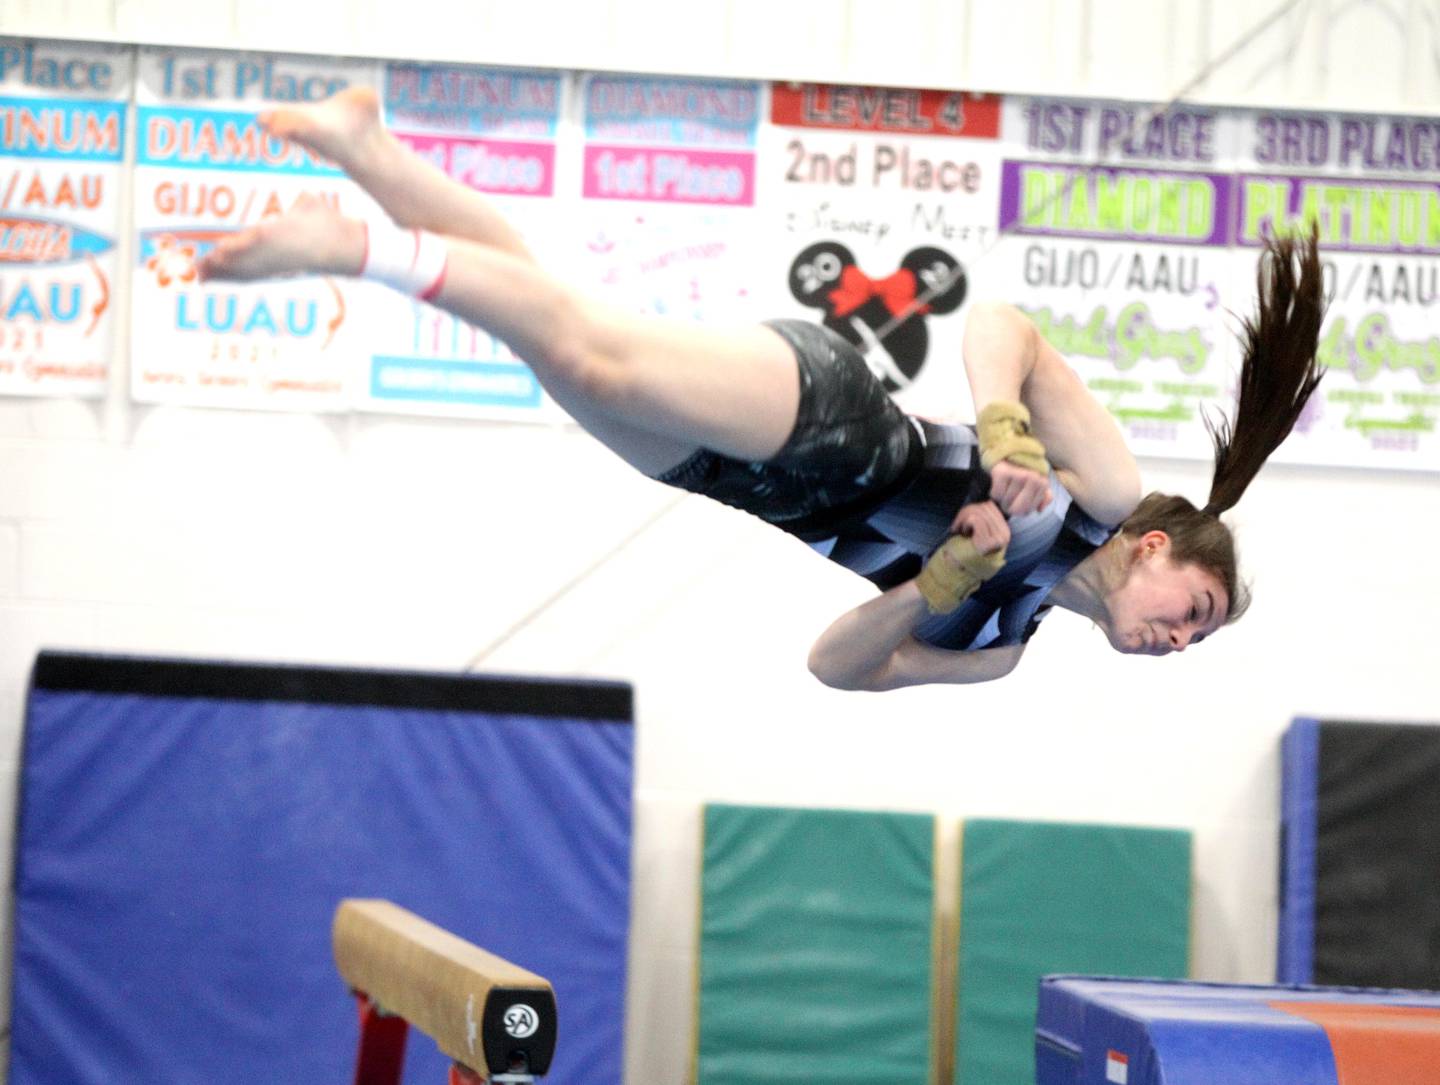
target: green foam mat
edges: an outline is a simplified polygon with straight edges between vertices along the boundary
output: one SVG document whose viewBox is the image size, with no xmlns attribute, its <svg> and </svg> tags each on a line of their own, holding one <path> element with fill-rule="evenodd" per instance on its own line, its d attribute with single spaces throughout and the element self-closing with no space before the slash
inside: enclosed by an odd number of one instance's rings
<svg viewBox="0 0 1440 1085">
<path fill-rule="evenodd" d="M 935 823 L 932 817 L 906 814 L 711 805 L 705 809 L 701 904 L 697 1078 L 699 1085 L 794 1085 L 797 1081 L 833 1085 L 923 1085 L 930 1080 Z"/>
<path fill-rule="evenodd" d="M 964 824 L 962 836 L 956 1062 L 956 1085 L 1034 1085 L 1034 1029 L 1040 977 L 1053 973 L 1081 973 L 1139 977 L 1184 978 L 1188 972 L 1191 886 L 1191 834 L 1175 830 L 971 819 Z"/>
</svg>

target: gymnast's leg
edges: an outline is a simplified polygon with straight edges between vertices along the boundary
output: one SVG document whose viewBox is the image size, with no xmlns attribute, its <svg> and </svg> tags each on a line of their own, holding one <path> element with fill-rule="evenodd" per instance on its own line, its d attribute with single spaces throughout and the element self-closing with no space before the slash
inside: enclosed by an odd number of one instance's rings
<svg viewBox="0 0 1440 1085">
<path fill-rule="evenodd" d="M 274 111 L 263 118 L 268 128 L 334 160 L 364 188 L 398 224 L 445 234 L 448 262 L 441 290 L 427 301 L 503 339 L 535 372 L 547 391 L 584 427 L 645 474 L 659 475 L 704 447 L 743 460 L 765 460 L 780 450 L 793 429 L 799 400 L 798 367 L 792 350 L 778 334 L 760 325 L 735 328 L 703 327 L 631 314 L 587 298 L 540 269 L 510 224 L 481 195 L 455 182 L 410 152 L 382 128 L 373 92 L 352 89 L 315 108 Z M 366 250 L 365 227 L 316 201 L 304 201 L 290 213 L 229 238 L 201 263 L 206 278 L 255 279 L 300 274 L 359 275 Z"/>
<path fill-rule="evenodd" d="M 332 161 L 363 188 L 397 224 L 489 245 L 525 258 L 533 258 L 517 232 L 480 193 L 456 181 L 412 152 L 384 128 L 377 93 L 369 87 L 352 87 L 316 105 L 276 108 L 260 114 L 260 123 L 271 134 L 291 140 Z"/>
</svg>

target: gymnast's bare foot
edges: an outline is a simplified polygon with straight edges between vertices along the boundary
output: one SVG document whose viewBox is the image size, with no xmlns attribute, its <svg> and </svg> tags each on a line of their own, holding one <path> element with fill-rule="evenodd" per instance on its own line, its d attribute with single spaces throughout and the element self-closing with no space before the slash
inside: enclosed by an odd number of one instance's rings
<svg viewBox="0 0 1440 1085">
<path fill-rule="evenodd" d="M 376 164 L 377 158 L 389 150 L 389 139 L 381 119 L 379 97 L 372 87 L 355 86 L 341 91 L 322 102 L 311 105 L 278 108 L 262 112 L 258 118 L 260 124 L 270 134 L 290 140 L 335 163 L 353 176 Z"/>
<path fill-rule="evenodd" d="M 366 231 L 363 222 L 342 216 L 329 203 L 307 195 L 300 198 L 289 212 L 224 238 L 196 264 L 202 280 L 214 279 L 244 281 L 312 274 L 359 275 L 365 255 Z"/>
</svg>

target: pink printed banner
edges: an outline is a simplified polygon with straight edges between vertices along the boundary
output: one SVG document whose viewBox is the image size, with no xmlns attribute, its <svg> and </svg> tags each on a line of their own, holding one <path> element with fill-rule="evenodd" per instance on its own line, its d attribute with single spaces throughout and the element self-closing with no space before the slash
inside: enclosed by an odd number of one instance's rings
<svg viewBox="0 0 1440 1085">
<path fill-rule="evenodd" d="M 755 197 L 755 161 L 752 153 L 675 148 L 592 145 L 585 148 L 583 195 L 587 198 L 743 207 L 753 206 Z"/>
<path fill-rule="evenodd" d="M 385 124 L 397 139 L 452 180 L 484 195 L 529 246 L 541 253 L 565 216 L 556 209 L 557 138 L 569 80 L 563 73 L 439 64 L 387 63 L 383 77 Z M 362 356 L 369 375 L 361 390 L 360 409 L 411 414 L 553 421 L 562 413 L 544 393 L 531 370 L 503 340 L 444 311 L 392 291 L 380 290 L 366 305 L 373 331 Z"/>
<path fill-rule="evenodd" d="M 440 136 L 411 133 L 396 133 L 401 142 L 453 179 L 476 190 L 493 194 L 548 197 L 554 194 L 555 144 Z"/>
</svg>

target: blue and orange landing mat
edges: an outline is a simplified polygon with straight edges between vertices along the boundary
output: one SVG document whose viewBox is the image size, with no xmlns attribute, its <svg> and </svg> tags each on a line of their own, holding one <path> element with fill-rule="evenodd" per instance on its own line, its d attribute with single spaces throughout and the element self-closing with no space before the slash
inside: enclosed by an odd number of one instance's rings
<svg viewBox="0 0 1440 1085">
<path fill-rule="evenodd" d="M 1427 992 L 1288 986 L 1248 986 L 1057 976 L 1042 981 L 1036 1024 L 1037 1085 L 1440 1085 L 1440 994 Z"/>
</svg>

